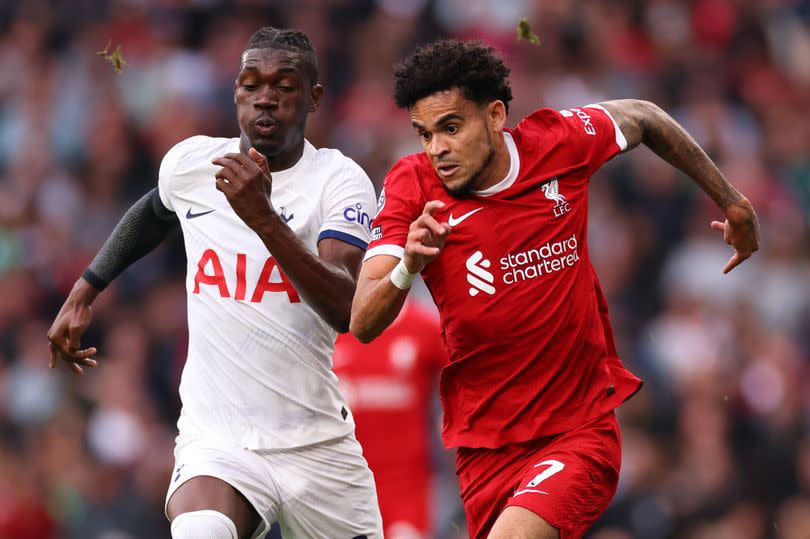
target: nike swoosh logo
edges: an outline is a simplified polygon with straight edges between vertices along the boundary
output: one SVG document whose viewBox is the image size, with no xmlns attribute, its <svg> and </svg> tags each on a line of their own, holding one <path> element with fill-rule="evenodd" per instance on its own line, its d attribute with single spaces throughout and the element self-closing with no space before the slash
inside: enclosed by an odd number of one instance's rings
<svg viewBox="0 0 810 539">
<path fill-rule="evenodd" d="M 513 496 L 514 497 L 527 493 L 531 493 L 548 494 L 548 492 L 534 489 L 530 489 L 526 489 L 520 490 L 514 493 Z"/>
<path fill-rule="evenodd" d="M 186 214 L 186 218 L 189 219 L 193 219 L 201 216 L 206 215 L 216 210 L 212 209 L 207 211 L 196 213 L 192 213 L 191 209 L 189 208 Z"/>
<path fill-rule="evenodd" d="M 448 220 L 448 224 L 452 227 L 457 225 L 469 217 L 484 208 L 480 207 L 473 210 L 457 218 L 453 218 L 452 212 L 450 215 Z"/>
</svg>

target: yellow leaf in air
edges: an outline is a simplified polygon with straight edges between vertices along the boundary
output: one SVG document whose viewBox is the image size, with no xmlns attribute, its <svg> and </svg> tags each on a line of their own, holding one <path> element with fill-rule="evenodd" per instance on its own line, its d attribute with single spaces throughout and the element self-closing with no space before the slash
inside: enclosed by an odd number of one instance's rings
<svg viewBox="0 0 810 539">
<path fill-rule="evenodd" d="M 109 48 L 111 44 L 111 40 L 110 39 L 103 49 L 96 52 L 96 54 L 103 57 L 110 62 L 117 73 L 121 72 L 126 61 L 123 57 L 120 44 L 119 44 L 113 52 L 109 52 Z"/>
<path fill-rule="evenodd" d="M 519 40 L 523 39 L 528 41 L 532 44 L 536 46 L 540 44 L 540 40 L 538 36 L 534 33 L 532 31 L 528 21 L 526 17 L 520 19 L 517 29 L 517 39 Z"/>
</svg>

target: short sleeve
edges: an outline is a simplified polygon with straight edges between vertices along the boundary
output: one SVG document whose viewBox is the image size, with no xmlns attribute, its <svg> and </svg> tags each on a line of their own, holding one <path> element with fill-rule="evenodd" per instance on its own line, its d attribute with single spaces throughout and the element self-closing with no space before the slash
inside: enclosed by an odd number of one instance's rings
<svg viewBox="0 0 810 539">
<path fill-rule="evenodd" d="M 516 129 L 527 142 L 534 141 L 546 151 L 553 162 L 565 168 L 580 168 L 586 170 L 589 175 L 614 156 L 627 148 L 627 142 L 618 125 L 606 109 L 599 105 L 586 105 L 588 106 L 557 111 L 549 109 L 542 109 L 525 118 Z"/>
<path fill-rule="evenodd" d="M 347 162 L 325 191 L 325 197 L 322 203 L 324 210 L 324 219 L 318 235 L 318 241 L 328 238 L 334 238 L 366 250 L 370 237 L 371 224 L 376 212 L 375 195 L 373 185 L 364 171 L 355 163 L 348 158 L 343 157 Z"/>
<path fill-rule="evenodd" d="M 158 188 L 158 192 L 161 202 L 169 211 L 176 212 L 172 202 L 172 178 L 175 170 L 180 160 L 185 154 L 189 146 L 189 142 L 198 137 L 192 137 L 178 143 L 167 152 L 162 161 L 159 169 Z"/>
<path fill-rule="evenodd" d="M 386 177 L 377 204 L 377 216 L 373 223 L 371 233 L 371 242 L 364 258 L 366 260 L 378 255 L 390 255 L 400 258 L 404 257 L 404 249 L 411 223 L 419 216 L 424 205 L 418 193 L 418 181 L 414 165 L 404 159 L 396 163 Z"/>
<path fill-rule="evenodd" d="M 560 111 L 561 117 L 572 127 L 566 140 L 570 150 L 576 155 L 580 156 L 586 162 L 582 163 L 592 172 L 627 147 L 627 143 L 617 124 L 607 110 L 598 105 L 589 105 L 585 107 L 568 109 Z"/>
<path fill-rule="evenodd" d="M 597 104 L 593 104 L 583 107 L 587 109 L 595 109 L 601 111 L 606 118 L 611 122 L 608 124 L 602 120 L 600 123 L 604 123 L 604 129 L 606 138 L 610 139 L 610 133 L 613 134 L 615 144 L 619 149 L 619 151 L 623 151 L 627 149 L 627 141 L 618 124 L 609 111 L 602 106 Z M 602 119 L 602 114 L 597 117 Z"/>
</svg>

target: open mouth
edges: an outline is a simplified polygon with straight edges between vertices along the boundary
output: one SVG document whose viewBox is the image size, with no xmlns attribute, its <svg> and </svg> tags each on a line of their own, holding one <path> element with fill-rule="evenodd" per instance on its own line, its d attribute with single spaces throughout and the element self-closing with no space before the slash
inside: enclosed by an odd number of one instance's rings
<svg viewBox="0 0 810 539">
<path fill-rule="evenodd" d="M 443 177 L 449 177 L 456 173 L 460 169 L 460 165 L 454 164 L 439 164 L 436 168 L 439 175 Z"/>
<path fill-rule="evenodd" d="M 269 135 L 275 132 L 277 128 L 276 122 L 268 117 L 260 117 L 254 121 L 254 128 L 258 134 L 263 135 Z"/>
</svg>

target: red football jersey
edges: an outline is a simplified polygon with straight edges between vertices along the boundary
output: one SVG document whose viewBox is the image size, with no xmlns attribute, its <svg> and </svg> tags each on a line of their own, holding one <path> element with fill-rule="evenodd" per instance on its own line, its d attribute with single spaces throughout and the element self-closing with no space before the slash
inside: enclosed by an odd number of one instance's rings
<svg viewBox="0 0 810 539">
<path fill-rule="evenodd" d="M 338 335 L 332 367 L 339 378 L 340 387 L 349 404 L 355 421 L 357 437 L 363 448 L 363 454 L 374 474 L 386 537 L 397 536 L 397 529 L 405 536 L 430 536 L 431 465 L 430 444 L 431 435 L 430 410 L 440 371 L 449 362 L 441 339 L 438 316 L 409 300 L 394 323 L 370 344 L 362 344 L 349 334 Z"/>
<path fill-rule="evenodd" d="M 448 195 L 424 152 L 399 159 L 386 177 L 366 259 L 383 253 L 402 257 L 410 223 L 420 215 L 427 201 L 442 200 L 447 206 L 434 215 L 440 222 L 446 221 L 453 227 L 441 254 L 423 269 L 422 276 L 440 312 L 444 339 L 452 363 L 442 371 L 440 390 L 444 412 L 443 438 L 446 446 L 493 447 L 569 431 L 615 408 L 639 389 L 642 382 L 623 367 L 616 353 L 605 300 L 587 253 L 587 201 L 589 178 L 598 167 L 626 147 L 626 141 L 612 117 L 599 105 L 560 111 L 541 109 L 522 120 L 515 129 L 504 131 L 512 167 L 506 178 L 489 189 L 459 199 Z"/>
</svg>

